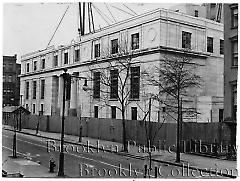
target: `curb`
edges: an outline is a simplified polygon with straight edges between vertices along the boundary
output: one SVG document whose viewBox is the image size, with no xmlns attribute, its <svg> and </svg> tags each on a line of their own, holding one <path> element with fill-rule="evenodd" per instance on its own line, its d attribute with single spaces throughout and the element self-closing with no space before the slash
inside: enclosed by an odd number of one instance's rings
<svg viewBox="0 0 240 181">
<path fill-rule="evenodd" d="M 158 162 L 162 163 L 176 166 L 184 168 L 192 169 L 193 170 L 197 170 L 202 172 L 209 173 L 216 175 L 232 178 L 237 178 L 237 176 L 231 175 L 224 173 L 219 172 L 205 168 L 206 169 L 195 167 L 192 166 L 179 163 L 177 163 L 161 160 L 152 159 L 152 161 Z M 132 158 L 144 160 L 146 158 L 142 156 L 137 156 L 129 153 L 121 152 L 117 152 L 106 149 L 100 148 L 102 147 L 98 148 L 96 146 L 88 145 L 81 143 L 74 142 L 68 141 L 63 141 L 66 143 L 77 145 L 85 146 L 89 146 L 90 148 L 97 149 L 108 152 L 117 154 L 118 155 L 130 157 Z M 50 139 L 57 141 L 61 141 L 60 139 L 48 137 L 46 136 L 38 135 L 30 133 L 18 131 L 16 129 L 16 132 L 32 136 L 41 137 L 41 138 Z M 14 130 L 7 128 L 3 128 L 4 130 L 8 130 L 14 132 Z"/>
</svg>

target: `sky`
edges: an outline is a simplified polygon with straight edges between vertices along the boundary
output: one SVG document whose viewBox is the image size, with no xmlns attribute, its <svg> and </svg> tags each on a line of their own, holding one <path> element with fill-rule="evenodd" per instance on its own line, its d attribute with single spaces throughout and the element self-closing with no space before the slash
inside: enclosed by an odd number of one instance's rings
<svg viewBox="0 0 240 181">
<path fill-rule="evenodd" d="M 64 17 L 63 20 L 50 44 L 56 46 L 68 44 L 73 40 L 77 40 L 78 38 L 79 11 L 77 2 L 67 3 L 46 2 L 42 3 L 3 3 L 3 55 L 7 55 L 11 56 L 17 53 L 18 61 L 22 55 L 35 51 L 45 49 L 47 46 L 59 22 L 67 8 L 68 8 L 67 12 Z M 96 29 L 106 26 L 108 25 L 97 11 L 97 9 L 101 11 L 103 16 L 110 18 L 112 20 L 107 20 L 109 24 L 113 24 L 114 20 L 119 21 L 132 17 L 129 13 L 134 13 L 130 9 L 139 14 L 158 8 L 167 8 L 173 4 L 145 4 L 140 1 L 137 3 L 125 3 L 124 5 L 119 3 L 111 3 L 113 4 L 105 3 L 93 2 L 93 15 Z M 124 13 L 116 8 L 120 8 L 128 12 L 128 13 Z M 127 9 L 127 7 L 131 8 Z"/>
</svg>

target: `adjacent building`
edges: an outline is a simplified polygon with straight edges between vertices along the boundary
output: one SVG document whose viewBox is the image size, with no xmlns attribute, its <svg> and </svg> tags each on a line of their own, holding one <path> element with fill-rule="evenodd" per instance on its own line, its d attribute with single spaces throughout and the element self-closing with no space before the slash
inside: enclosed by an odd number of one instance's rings
<svg viewBox="0 0 240 181">
<path fill-rule="evenodd" d="M 224 20 L 225 18 L 224 27 L 224 121 L 229 124 L 229 125 L 232 130 L 232 139 L 235 143 L 236 138 L 236 134 L 237 112 L 237 88 L 238 66 L 238 4 L 224 4 Z"/>
<path fill-rule="evenodd" d="M 144 105 L 145 94 L 142 88 L 142 81 L 140 77 L 140 72 L 145 68 L 157 63 L 162 56 L 166 54 L 174 55 L 186 53 L 185 48 L 189 50 L 187 54 L 199 65 L 198 74 L 203 78 L 204 82 L 202 88 L 192 91 L 193 103 L 194 109 L 201 114 L 195 118 L 191 118 L 191 121 L 200 122 L 218 122 L 222 120 L 223 106 L 223 30 L 223 24 L 214 21 L 164 9 L 158 9 L 114 24 L 92 33 L 87 34 L 81 37 L 81 41 L 73 41 L 68 45 L 55 47 L 53 46 L 45 50 L 38 51 L 27 54 L 21 57 L 21 93 L 23 95 L 23 105 L 33 114 L 37 114 L 42 110 L 44 115 L 60 115 L 62 107 L 63 79 L 59 75 L 63 73 L 63 68 L 67 68 L 70 74 L 84 77 L 93 76 L 94 82 L 90 81 L 87 85 L 95 90 L 96 97 L 91 97 L 89 92 L 83 91 L 82 86 L 85 80 L 73 79 L 69 93 L 69 98 L 66 102 L 66 114 L 73 116 L 108 118 L 121 118 L 121 113 L 116 107 L 120 103 L 113 99 L 109 99 L 108 106 L 102 107 L 99 106 L 99 92 L 104 86 L 99 84 L 99 75 L 96 70 L 91 74 L 89 67 L 100 64 L 120 56 L 119 52 L 119 48 L 126 44 L 126 50 L 132 53 L 138 63 L 134 65 L 132 69 L 134 77 L 130 83 L 129 89 L 134 88 L 134 98 L 127 107 L 126 116 L 127 119 L 137 119 L 143 114 L 138 105 Z M 152 115 L 157 115 L 162 122 L 162 110 L 154 109 Z"/>
<path fill-rule="evenodd" d="M 181 3 L 170 7 L 170 9 L 174 10 L 174 11 L 190 15 L 195 17 L 199 17 L 209 19 L 218 22 L 223 23 L 224 19 L 223 10 L 223 4 L 221 3 L 204 3 L 200 5 L 199 4 L 187 3 Z"/>
<path fill-rule="evenodd" d="M 6 106 L 18 106 L 20 102 L 20 77 L 17 77 L 20 75 L 21 69 L 21 65 L 16 63 L 17 57 L 16 55 L 12 56 L 3 56 L 3 103 L 3 107 Z"/>
</svg>

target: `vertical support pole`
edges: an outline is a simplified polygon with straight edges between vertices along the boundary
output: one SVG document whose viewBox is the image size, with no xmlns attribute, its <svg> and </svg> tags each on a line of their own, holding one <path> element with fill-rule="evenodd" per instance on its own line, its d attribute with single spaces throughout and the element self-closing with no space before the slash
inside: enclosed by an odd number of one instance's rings
<svg viewBox="0 0 240 181">
<path fill-rule="evenodd" d="M 20 113 L 19 118 L 19 131 L 23 130 L 22 129 L 22 125 L 21 116 L 22 112 L 21 111 L 21 107 L 19 110 L 19 115 Z"/>
<path fill-rule="evenodd" d="M 152 142 L 151 137 L 151 131 L 152 133 L 151 128 L 151 97 L 149 100 L 149 132 L 148 139 L 149 137 L 148 141 L 148 145 L 149 157 L 150 161 L 149 165 L 150 163 L 149 167 L 150 171 L 152 169 L 151 164 L 151 160 L 152 162 L 151 157 L 151 140 Z"/>
<path fill-rule="evenodd" d="M 179 89 L 178 91 L 178 95 L 177 99 L 178 103 L 178 110 L 177 125 L 177 143 L 176 158 L 176 162 L 179 163 L 180 161 L 180 121 L 181 117 L 180 119 L 181 115 L 180 104 L 181 104 L 180 102 Z"/>
<path fill-rule="evenodd" d="M 159 167 L 155 166 L 155 178 L 157 178 L 158 172 L 158 168 Z"/>
<path fill-rule="evenodd" d="M 92 10 L 92 3 L 90 1 L 90 10 L 92 22 L 93 33 L 95 33 L 95 29 L 94 24 Z"/>
<path fill-rule="evenodd" d="M 14 130 L 13 143 L 13 158 L 17 158 L 17 154 L 16 151 L 17 153 L 16 148 L 17 150 L 16 145 L 16 128 L 14 125 Z"/>
<path fill-rule="evenodd" d="M 182 133 L 183 120 L 183 116 L 182 103 L 182 99 L 181 97 L 180 108 L 180 139 L 179 137 L 180 145 L 180 153 L 183 147 L 182 138 L 183 131 Z"/>
<path fill-rule="evenodd" d="M 82 35 L 86 34 L 85 33 L 85 2 L 83 2 L 83 14 L 82 19 L 83 17 L 82 22 Z"/>
<path fill-rule="evenodd" d="M 59 167 L 58 176 L 64 176 L 64 122 L 65 116 L 64 118 L 65 112 L 65 99 L 66 85 L 66 81 L 67 75 L 66 71 L 64 72 L 62 76 L 63 76 L 63 102 L 62 106 L 63 104 L 62 113 L 62 123 L 61 128 L 62 126 L 61 135 L 61 139 L 60 152 L 59 163 Z"/>
<path fill-rule="evenodd" d="M 144 178 L 147 178 L 147 165 L 145 163 L 144 168 Z"/>
<path fill-rule="evenodd" d="M 81 2 L 79 2 L 79 19 L 80 17 L 79 21 L 80 20 L 79 24 L 80 22 L 79 29 L 79 34 L 81 37 L 82 33 L 82 13 L 81 6 Z"/>
</svg>

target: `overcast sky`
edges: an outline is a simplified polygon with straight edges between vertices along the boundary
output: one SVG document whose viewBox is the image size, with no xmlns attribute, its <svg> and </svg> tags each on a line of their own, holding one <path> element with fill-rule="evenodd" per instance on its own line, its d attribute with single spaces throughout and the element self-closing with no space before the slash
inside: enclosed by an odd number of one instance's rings
<svg viewBox="0 0 240 181">
<path fill-rule="evenodd" d="M 54 45 L 57 46 L 63 44 L 69 44 L 73 39 L 77 40 L 78 34 L 77 30 L 79 22 L 79 15 L 78 4 L 77 2 L 69 3 L 46 3 L 3 3 L 3 55 L 12 55 L 17 54 L 19 60 L 22 55 L 30 52 L 42 49 L 45 49 L 59 22 L 68 6 L 69 6 L 68 10 L 50 45 Z M 114 20 L 119 21 L 131 17 L 130 13 L 133 13 L 122 4 L 107 4 L 94 2 L 93 5 L 97 8 L 93 8 L 93 13 L 95 25 L 96 28 L 102 27 L 108 25 L 98 13 L 96 9 L 100 10 L 102 14 L 107 16 L 112 19 L 107 21 L 112 24 Z M 139 1 L 139 3 L 131 4 L 124 4 L 132 9 L 138 14 L 155 9 L 159 7 L 166 8 L 170 6 L 169 4 L 144 4 Z M 124 13 L 116 8 L 120 8 L 128 12 Z M 113 17 L 111 16 L 110 12 L 112 13 Z"/>
</svg>

